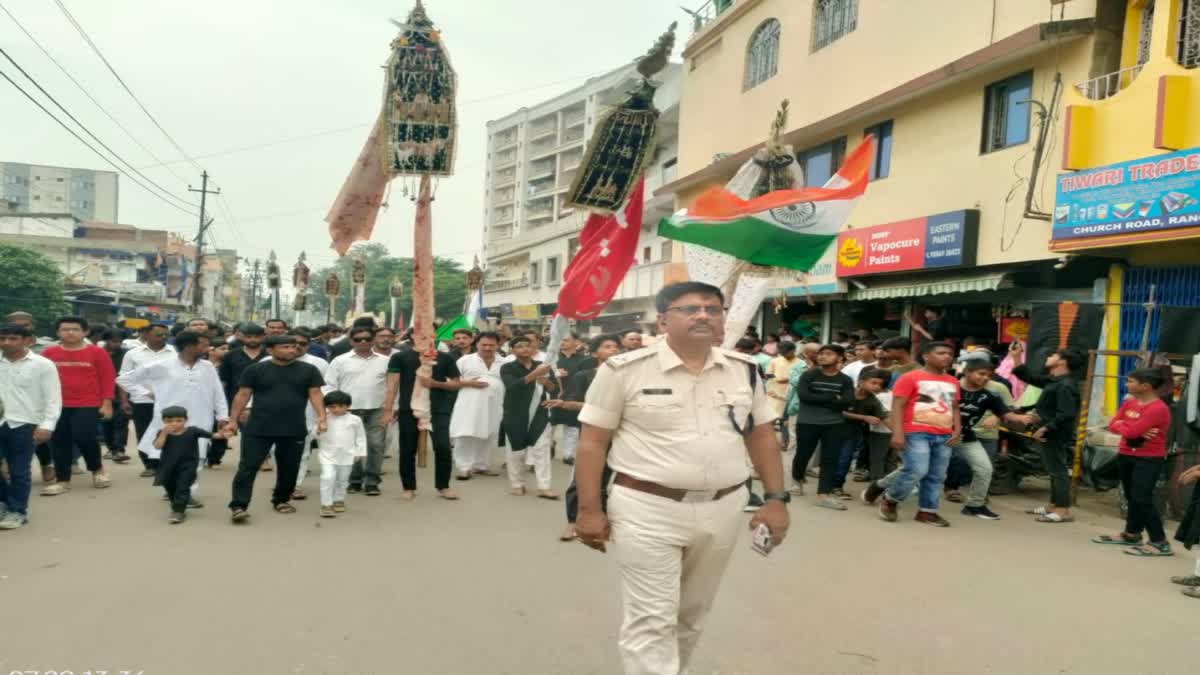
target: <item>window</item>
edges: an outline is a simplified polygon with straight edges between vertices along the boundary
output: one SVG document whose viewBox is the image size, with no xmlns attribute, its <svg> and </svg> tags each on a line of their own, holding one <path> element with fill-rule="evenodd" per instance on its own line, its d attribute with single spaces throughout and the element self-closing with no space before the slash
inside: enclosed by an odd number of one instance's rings
<svg viewBox="0 0 1200 675">
<path fill-rule="evenodd" d="M 64 182 L 64 178 L 60 177 L 55 180 L 60 183 Z"/>
<path fill-rule="evenodd" d="M 1029 140 L 1030 120 L 1030 106 L 1028 102 L 1031 96 L 1032 84 L 1032 72 L 1027 72 L 990 85 L 985 90 L 985 103 L 981 152 L 989 152 L 1025 143 Z"/>
<path fill-rule="evenodd" d="M 846 138 L 842 137 L 829 142 L 798 153 L 797 158 L 804 172 L 805 185 L 809 187 L 823 187 L 841 166 L 845 154 Z"/>
<path fill-rule="evenodd" d="M 774 76 L 777 71 L 780 34 L 780 23 L 774 18 L 765 21 L 758 27 L 752 35 L 747 53 L 744 89 L 750 89 Z"/>
<path fill-rule="evenodd" d="M 570 238 L 568 242 L 568 250 L 567 257 L 568 263 L 574 259 L 580 248 L 580 243 L 578 238 Z"/>
<path fill-rule="evenodd" d="M 554 256 L 546 259 L 546 283 L 549 285 L 558 285 L 559 281 L 559 264 L 560 260 L 558 256 Z"/>
<path fill-rule="evenodd" d="M 536 287 L 540 286 L 540 264 L 537 262 L 531 262 L 529 270 L 530 286 Z"/>
<path fill-rule="evenodd" d="M 642 263 L 647 264 L 651 262 L 651 247 L 648 246 L 643 248 L 642 253 Z"/>
<path fill-rule="evenodd" d="M 664 241 L 661 245 L 661 260 L 664 262 L 670 262 L 672 258 L 673 244 L 671 241 Z"/>
<path fill-rule="evenodd" d="M 815 0 L 814 5 L 812 48 L 814 52 L 828 45 L 856 29 L 858 0 Z"/>
<path fill-rule="evenodd" d="M 890 158 L 892 147 L 892 136 L 893 120 L 887 120 L 864 130 L 864 135 L 874 135 L 876 142 L 876 152 L 870 168 L 869 180 L 874 180 L 885 178 L 889 175 Z"/>
</svg>

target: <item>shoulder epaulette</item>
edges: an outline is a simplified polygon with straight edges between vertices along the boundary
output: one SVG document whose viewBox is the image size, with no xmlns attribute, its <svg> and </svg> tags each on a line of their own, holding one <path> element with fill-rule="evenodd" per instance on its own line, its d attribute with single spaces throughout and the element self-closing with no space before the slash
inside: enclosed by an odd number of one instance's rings
<svg viewBox="0 0 1200 675">
<path fill-rule="evenodd" d="M 735 359 L 747 363 L 757 365 L 757 363 L 752 356 L 734 350 L 730 350 L 722 348 L 718 348 L 718 351 L 726 357 Z"/>
<path fill-rule="evenodd" d="M 615 369 L 619 369 L 633 363 L 649 357 L 654 354 L 654 350 L 647 347 L 614 356 L 605 361 L 605 365 Z"/>
</svg>

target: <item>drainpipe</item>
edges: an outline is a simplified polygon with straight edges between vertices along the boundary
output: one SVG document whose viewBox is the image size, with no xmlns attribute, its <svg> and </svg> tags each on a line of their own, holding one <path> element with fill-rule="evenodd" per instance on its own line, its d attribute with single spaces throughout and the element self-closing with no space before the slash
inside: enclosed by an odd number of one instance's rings
<svg viewBox="0 0 1200 675">
<path fill-rule="evenodd" d="M 1027 104 L 1038 106 L 1039 130 L 1034 152 L 1031 172 L 1024 204 L 1024 211 L 1023 216 L 1026 218 L 1047 221 L 1051 221 L 1052 217 L 1050 213 L 1034 210 L 1032 205 L 1035 192 L 1038 188 L 1038 179 L 1050 129 L 1050 125 L 1054 120 L 1054 113 L 1057 108 L 1061 93 L 1062 83 L 1061 71 L 1055 73 L 1054 87 L 1048 108 L 1040 102 L 1032 99 L 1026 100 Z"/>
</svg>

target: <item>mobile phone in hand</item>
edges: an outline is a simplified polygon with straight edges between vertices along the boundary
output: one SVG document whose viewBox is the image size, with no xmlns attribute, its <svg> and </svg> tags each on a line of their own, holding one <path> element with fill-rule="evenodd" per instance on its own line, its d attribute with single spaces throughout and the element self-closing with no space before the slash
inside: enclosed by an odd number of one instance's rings
<svg viewBox="0 0 1200 675">
<path fill-rule="evenodd" d="M 764 556 L 769 556 L 775 545 L 769 529 L 766 524 L 760 524 L 754 531 L 752 537 L 751 546 L 754 551 Z"/>
</svg>

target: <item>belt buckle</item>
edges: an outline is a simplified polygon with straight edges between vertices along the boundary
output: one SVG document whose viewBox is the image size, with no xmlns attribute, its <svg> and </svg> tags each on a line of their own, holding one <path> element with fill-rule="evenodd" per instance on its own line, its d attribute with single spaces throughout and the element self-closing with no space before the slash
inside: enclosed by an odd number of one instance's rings
<svg viewBox="0 0 1200 675">
<path fill-rule="evenodd" d="M 713 501 L 716 496 L 717 490 L 687 490 L 680 502 L 687 503 L 697 503 Z"/>
</svg>

